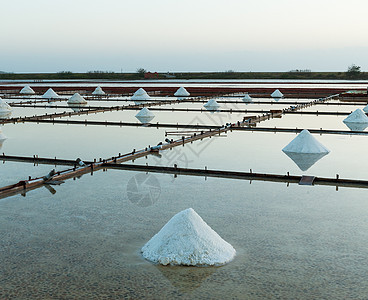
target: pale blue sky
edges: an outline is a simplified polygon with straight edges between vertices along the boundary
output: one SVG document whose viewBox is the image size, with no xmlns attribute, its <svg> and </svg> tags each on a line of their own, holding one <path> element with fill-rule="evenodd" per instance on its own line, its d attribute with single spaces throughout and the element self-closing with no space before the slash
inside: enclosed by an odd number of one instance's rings
<svg viewBox="0 0 368 300">
<path fill-rule="evenodd" d="M 89 70 L 134 71 L 140 66 L 152 71 L 222 71 L 230 69 L 238 71 L 286 71 L 297 68 L 308 68 L 314 71 L 345 71 L 350 64 L 354 63 L 361 66 L 363 70 L 368 70 L 368 0 L 210 0 L 138 0 L 134 1 L 118 0 L 10 0 L 0 0 L 1 6 L 0 29 L 0 71 L 27 72 L 55 72 L 65 70 L 84 72 Z"/>
</svg>

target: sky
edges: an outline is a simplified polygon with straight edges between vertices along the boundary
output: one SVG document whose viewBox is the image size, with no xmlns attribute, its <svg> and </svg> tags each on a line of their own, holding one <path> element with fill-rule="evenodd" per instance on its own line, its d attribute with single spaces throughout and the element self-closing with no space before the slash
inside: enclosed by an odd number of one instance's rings
<svg viewBox="0 0 368 300">
<path fill-rule="evenodd" d="M 368 71 L 368 0 L 180 0 L 31 0 L 0 0 L 1 6 L 0 29 L 0 71 L 15 72 L 54 72 L 67 71 L 78 72 L 99 71 L 134 72 L 141 67 L 151 71 L 165 72 L 206 71 L 287 71 L 295 69 L 310 69 L 314 71 L 346 71 L 349 65 L 356 64 L 364 71 Z"/>
</svg>

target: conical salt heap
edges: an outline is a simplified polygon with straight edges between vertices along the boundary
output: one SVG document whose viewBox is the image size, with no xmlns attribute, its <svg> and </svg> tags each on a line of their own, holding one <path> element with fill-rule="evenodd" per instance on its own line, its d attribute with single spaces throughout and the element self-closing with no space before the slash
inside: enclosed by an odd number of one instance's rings
<svg viewBox="0 0 368 300">
<path fill-rule="evenodd" d="M 72 97 L 71 96 L 67 102 L 69 104 L 86 104 L 87 102 L 79 93 L 75 93 Z"/>
<path fill-rule="evenodd" d="M 145 107 L 144 107 L 137 113 L 135 117 L 142 123 L 149 123 L 155 116 L 150 110 Z"/>
<path fill-rule="evenodd" d="M 348 117 L 343 120 L 344 123 L 368 123 L 368 118 L 366 114 L 360 109 L 356 109 L 355 111 L 351 113 Z"/>
<path fill-rule="evenodd" d="M 21 89 L 19 93 L 22 94 L 28 95 L 32 95 L 36 93 L 35 92 L 29 85 L 27 85 Z"/>
<path fill-rule="evenodd" d="M 230 244 L 225 241 L 210 227 L 202 219 L 191 207 L 180 212 L 170 219 L 168 223 L 154 236 L 141 249 L 143 257 L 152 262 L 164 265 L 208 266 L 221 265 L 228 263 L 235 257 L 236 251 Z"/>
<path fill-rule="evenodd" d="M 9 113 L 13 110 L 12 109 L 8 103 L 6 102 L 1 98 L 0 99 L 0 113 Z"/>
<path fill-rule="evenodd" d="M 312 166 L 319 160 L 330 152 L 330 151 L 312 136 L 308 130 L 304 130 L 285 147 L 282 150 L 289 158 L 293 160 L 296 164 L 302 171 L 306 171 Z"/>
<path fill-rule="evenodd" d="M 305 129 L 299 133 L 289 144 L 282 149 L 283 152 L 304 153 L 327 153 L 331 152 L 316 139 L 312 136 L 308 130 Z"/>
<path fill-rule="evenodd" d="M 248 93 L 245 93 L 244 98 L 243 96 L 242 101 L 247 103 L 252 102 L 252 99 Z"/>
<path fill-rule="evenodd" d="M 364 107 L 363 110 L 365 113 L 368 113 L 368 105 Z"/>
<path fill-rule="evenodd" d="M 54 99 L 59 98 L 59 95 L 55 92 L 54 91 L 52 88 L 50 88 L 43 94 L 42 98 L 47 99 Z"/>
<path fill-rule="evenodd" d="M 105 95 L 105 93 L 100 86 L 95 87 L 97 88 L 92 92 L 92 95 L 100 96 Z"/>
<path fill-rule="evenodd" d="M 179 97 L 185 97 L 190 96 L 190 94 L 184 87 L 180 87 L 175 93 L 174 96 Z"/>
<path fill-rule="evenodd" d="M 272 98 L 282 98 L 284 96 L 277 88 L 271 95 Z"/>
<path fill-rule="evenodd" d="M 150 96 L 147 93 L 143 88 L 139 88 L 134 94 L 131 98 L 132 101 L 143 101 L 150 100 Z"/>
<path fill-rule="evenodd" d="M 208 110 L 210 110 L 214 111 L 218 110 L 220 106 L 215 99 L 210 99 L 205 105 L 204 103 L 204 107 Z"/>
</svg>

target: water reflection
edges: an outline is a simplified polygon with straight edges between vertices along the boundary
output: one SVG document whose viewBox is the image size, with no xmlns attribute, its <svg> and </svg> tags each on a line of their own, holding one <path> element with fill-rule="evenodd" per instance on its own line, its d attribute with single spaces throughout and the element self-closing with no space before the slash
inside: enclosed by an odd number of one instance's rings
<svg viewBox="0 0 368 300">
<path fill-rule="evenodd" d="M 78 112 L 82 110 L 83 107 L 87 105 L 87 103 L 80 103 L 78 104 L 68 103 L 68 105 L 74 112 Z"/>
<path fill-rule="evenodd" d="M 206 279 L 216 272 L 219 267 L 200 267 L 178 266 L 170 266 L 154 265 L 170 282 L 173 286 L 177 288 L 182 292 L 191 292 L 199 288 Z"/>
<path fill-rule="evenodd" d="M 318 161 L 323 157 L 329 153 L 302 153 L 288 152 L 284 152 L 290 159 L 294 161 L 294 163 L 298 166 L 301 171 L 306 171 L 310 168 Z"/>
<path fill-rule="evenodd" d="M 344 122 L 345 125 L 352 131 L 363 131 L 368 127 L 368 123 L 362 123 L 348 122 Z"/>
</svg>

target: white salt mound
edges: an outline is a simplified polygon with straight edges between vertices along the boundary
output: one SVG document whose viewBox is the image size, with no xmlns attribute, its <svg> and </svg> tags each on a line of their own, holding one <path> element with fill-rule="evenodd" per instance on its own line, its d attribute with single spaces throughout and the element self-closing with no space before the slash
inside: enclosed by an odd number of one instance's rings
<svg viewBox="0 0 368 300">
<path fill-rule="evenodd" d="M 0 112 L 4 113 L 8 113 L 12 111 L 12 109 L 8 103 L 6 102 L 1 98 L 0 99 Z"/>
<path fill-rule="evenodd" d="M 67 103 L 70 104 L 86 104 L 87 102 L 79 93 L 75 93 L 72 97 L 70 97 Z"/>
<path fill-rule="evenodd" d="M 52 88 L 50 88 L 43 94 L 42 98 L 47 99 L 52 99 L 59 98 L 59 95 L 55 92 L 54 91 Z"/>
<path fill-rule="evenodd" d="M 96 95 L 100 96 L 105 95 L 105 93 L 99 85 L 92 93 L 92 95 Z"/>
<path fill-rule="evenodd" d="M 149 100 L 150 98 L 150 97 L 144 89 L 141 88 L 137 90 L 131 98 L 131 100 L 136 101 L 140 101 Z"/>
<path fill-rule="evenodd" d="M 143 257 L 152 262 L 164 265 L 210 266 L 216 265 L 222 265 L 228 263 L 235 257 L 236 253 L 235 249 L 228 243 L 221 238 L 214 230 L 209 227 L 197 213 L 191 208 L 180 212 L 170 219 L 168 223 L 154 236 L 141 249 Z"/>
<path fill-rule="evenodd" d="M 248 93 L 246 93 L 243 98 L 242 97 L 243 102 L 252 102 L 252 99 Z"/>
<path fill-rule="evenodd" d="M 215 99 L 210 99 L 205 105 L 204 103 L 204 107 L 208 110 L 218 110 L 218 109 L 220 106 Z"/>
<path fill-rule="evenodd" d="M 360 109 L 356 109 L 355 111 L 350 114 L 347 118 L 345 118 L 343 122 L 346 123 L 368 123 L 368 118 L 364 111 Z"/>
<path fill-rule="evenodd" d="M 308 154 L 313 153 L 329 153 L 330 151 L 311 135 L 309 131 L 305 129 L 301 132 L 286 146 L 282 149 L 283 152 L 304 153 Z"/>
<path fill-rule="evenodd" d="M 135 117 L 142 123 L 149 123 L 155 116 L 150 110 L 145 107 L 144 107 L 137 113 Z"/>
<path fill-rule="evenodd" d="M 30 94 L 35 94 L 35 92 L 29 85 L 25 85 L 27 86 L 23 87 L 19 93 L 21 94 L 32 95 Z"/>
<path fill-rule="evenodd" d="M 179 97 L 185 97 L 190 96 L 190 94 L 184 87 L 180 87 L 175 93 L 174 96 Z"/>
<path fill-rule="evenodd" d="M 284 96 L 277 88 L 271 95 L 271 97 L 276 98 L 282 98 Z"/>
</svg>

